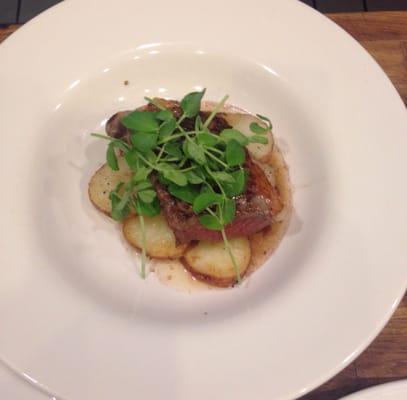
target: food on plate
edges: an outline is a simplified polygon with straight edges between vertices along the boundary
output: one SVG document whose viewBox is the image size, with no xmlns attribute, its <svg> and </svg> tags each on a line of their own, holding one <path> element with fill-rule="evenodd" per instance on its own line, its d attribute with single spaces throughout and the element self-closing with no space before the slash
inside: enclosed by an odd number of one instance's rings
<svg viewBox="0 0 407 400">
<path fill-rule="evenodd" d="M 94 206 L 106 214 L 111 215 L 112 210 L 110 196 L 111 191 L 121 182 L 127 183 L 132 178 L 132 173 L 123 157 L 118 157 L 117 161 L 118 165 L 118 170 L 114 170 L 107 164 L 105 164 L 97 170 L 91 179 L 88 186 L 89 197 Z"/>
<path fill-rule="evenodd" d="M 198 241 L 189 248 L 182 259 L 182 262 L 186 269 L 194 276 L 212 285 L 217 286 L 225 287 L 233 285 L 236 281 L 236 272 L 235 267 L 228 252 L 225 247 L 223 242 Z M 245 237 L 237 237 L 229 240 L 230 249 L 234 256 L 239 275 L 243 277 L 249 265 L 251 255 L 250 244 L 249 240 Z"/>
<path fill-rule="evenodd" d="M 106 122 L 106 135 L 92 134 L 108 141 L 106 156 L 107 163 L 96 171 L 89 184 L 89 197 L 94 206 L 123 224 L 123 234 L 128 243 L 141 251 L 141 276 L 146 277 L 146 257 L 161 259 L 177 259 L 193 277 L 214 286 L 227 287 L 239 283 L 259 265 L 276 247 L 284 234 L 290 216 L 291 198 L 287 168 L 272 135 L 272 126 L 269 119 L 261 115 L 254 116 L 226 105 L 227 95 L 219 103 L 203 102 L 204 91 L 188 93 L 181 101 L 146 98 L 147 104 L 132 111 L 119 111 Z"/>
<path fill-rule="evenodd" d="M 169 227 L 163 214 L 159 214 L 153 217 L 145 216 L 143 219 L 144 227 L 141 226 L 142 222 L 141 217 L 134 215 L 125 219 L 123 223 L 123 232 L 124 236 L 129 243 L 140 250 L 145 249 L 147 255 L 154 258 L 166 258 L 171 259 L 181 257 L 185 252 L 188 246 L 187 244 L 178 244 L 173 232 Z M 145 239 L 143 239 L 143 232 L 144 230 Z M 143 240 L 145 241 L 143 245 Z"/>
</svg>

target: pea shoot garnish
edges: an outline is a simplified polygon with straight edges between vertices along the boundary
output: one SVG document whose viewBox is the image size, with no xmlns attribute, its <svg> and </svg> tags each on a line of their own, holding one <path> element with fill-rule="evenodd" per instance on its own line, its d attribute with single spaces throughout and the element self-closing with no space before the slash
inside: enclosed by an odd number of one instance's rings
<svg viewBox="0 0 407 400">
<path fill-rule="evenodd" d="M 227 95 L 216 105 L 210 113 L 201 113 L 201 102 L 206 90 L 187 94 L 180 102 L 180 113 L 176 113 L 164 107 L 158 99 L 144 98 L 155 107 L 129 113 L 121 119 L 120 123 L 130 134 L 125 139 L 96 134 L 92 135 L 109 141 L 106 152 L 107 165 L 116 172 L 119 168 L 118 155 L 122 156 L 131 171 L 131 179 L 127 182 L 121 182 L 110 192 L 111 212 L 112 218 L 118 221 L 124 220 L 133 212 L 139 216 L 142 238 L 141 277 L 146 278 L 146 237 L 143 217 L 154 217 L 162 211 L 154 183 L 158 180 L 174 198 L 187 204 L 197 216 L 201 225 L 207 229 L 219 231 L 234 267 L 237 283 L 242 280 L 226 232 L 226 227 L 236 218 L 236 198 L 245 192 L 249 173 L 245 166 L 247 154 L 245 147 L 251 143 L 267 144 L 268 140 L 266 135 L 272 128 L 270 120 L 264 116 L 258 115 L 264 126 L 254 122 L 250 124 L 251 136 L 247 136 L 238 130 L 230 127 L 215 133 L 211 128 L 212 123 L 228 99 Z"/>
</svg>

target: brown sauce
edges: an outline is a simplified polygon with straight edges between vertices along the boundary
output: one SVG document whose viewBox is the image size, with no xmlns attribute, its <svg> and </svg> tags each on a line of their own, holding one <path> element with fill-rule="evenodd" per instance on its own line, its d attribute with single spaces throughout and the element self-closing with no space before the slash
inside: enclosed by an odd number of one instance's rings
<svg viewBox="0 0 407 400">
<path fill-rule="evenodd" d="M 246 277 L 262 266 L 277 248 L 284 236 L 288 228 L 292 211 L 292 196 L 288 170 L 281 153 L 277 146 L 274 146 L 273 150 L 269 156 L 260 164 L 263 168 L 270 182 L 275 185 L 280 195 L 281 200 L 284 205 L 283 210 L 275 217 L 275 221 L 267 228 L 249 237 L 251 248 L 251 260 Z"/>
</svg>

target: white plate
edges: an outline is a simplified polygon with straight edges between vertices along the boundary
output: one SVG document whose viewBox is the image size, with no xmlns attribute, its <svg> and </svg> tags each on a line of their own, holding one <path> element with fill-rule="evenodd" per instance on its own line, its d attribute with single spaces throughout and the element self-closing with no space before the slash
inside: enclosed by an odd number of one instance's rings
<svg viewBox="0 0 407 400">
<path fill-rule="evenodd" d="M 0 357 L 62 398 L 80 400 L 138 397 L 145 399 L 291 399 L 314 388 L 346 366 L 370 343 L 391 316 L 406 288 L 407 189 L 405 183 L 407 136 L 407 117 L 403 104 L 386 76 L 361 47 L 333 23 L 297 1 L 218 2 L 162 1 L 155 2 L 76 0 L 66 1 L 27 24 L 0 47 L 0 107 L 2 207 L 3 212 L 0 230 L 2 276 L 0 282 Z M 105 144 L 89 137 L 116 110 L 140 104 L 145 94 L 178 97 L 196 87 L 208 87 L 208 98 L 215 100 L 228 93 L 232 102 L 244 108 L 271 116 L 289 167 L 294 188 L 295 215 L 286 238 L 271 260 L 239 289 L 186 295 L 160 285 L 152 274 L 145 282 L 137 277 L 135 256 L 125 248 L 117 227 L 92 208 L 86 196 L 86 186 L 93 171 L 103 161 Z"/>
<path fill-rule="evenodd" d="M 405 400 L 407 397 L 407 380 L 402 380 L 398 381 L 384 384 L 369 388 L 345 397 L 343 400 Z"/>
<path fill-rule="evenodd" d="M 27 379 L 26 381 L 22 380 L 19 374 L 14 371 L 9 369 L 2 363 L 0 363 L 0 394 L 2 399 L 11 400 L 55 400 L 55 398 L 53 399 L 48 395 L 40 390 L 34 390 L 32 385 Z"/>
</svg>

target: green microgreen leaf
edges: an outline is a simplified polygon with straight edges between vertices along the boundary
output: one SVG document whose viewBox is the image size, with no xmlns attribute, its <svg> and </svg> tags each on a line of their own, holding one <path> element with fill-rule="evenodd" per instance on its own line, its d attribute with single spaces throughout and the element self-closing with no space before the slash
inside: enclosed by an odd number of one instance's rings
<svg viewBox="0 0 407 400">
<path fill-rule="evenodd" d="M 137 171 L 139 167 L 140 159 L 138 154 L 136 150 L 131 150 L 133 151 L 129 151 L 124 154 L 124 157 L 130 169 L 134 171 Z"/>
<path fill-rule="evenodd" d="M 232 199 L 226 198 L 222 204 L 222 212 L 223 222 L 225 226 L 234 220 L 236 212 L 236 204 L 234 200 Z"/>
<path fill-rule="evenodd" d="M 219 220 L 216 216 L 208 214 L 205 214 L 198 217 L 199 221 L 202 225 L 208 229 L 213 230 L 222 230 L 223 227 Z"/>
<path fill-rule="evenodd" d="M 219 143 L 219 137 L 216 136 L 216 135 L 206 132 L 202 132 L 197 135 L 197 140 L 198 144 L 210 147 L 215 146 Z"/>
<path fill-rule="evenodd" d="M 173 118 L 173 115 L 171 111 L 169 110 L 164 109 L 157 113 L 156 118 L 162 121 L 168 121 Z"/>
<path fill-rule="evenodd" d="M 152 164 L 154 164 L 155 163 L 157 159 L 157 155 L 155 154 L 153 150 L 150 150 L 144 154 L 147 160 Z"/>
<path fill-rule="evenodd" d="M 134 186 L 134 188 L 135 190 L 140 191 L 151 188 L 152 186 L 151 182 L 149 180 L 145 180 Z"/>
<path fill-rule="evenodd" d="M 250 141 L 251 143 L 268 144 L 268 138 L 264 136 L 256 135 L 254 135 L 250 137 Z"/>
<path fill-rule="evenodd" d="M 111 141 L 107 147 L 106 156 L 107 163 L 112 170 L 117 171 L 119 170 L 119 168 L 116 154 L 115 149 L 115 142 Z"/>
<path fill-rule="evenodd" d="M 190 171 L 186 172 L 187 181 L 190 182 L 192 184 L 200 184 L 204 182 L 204 178 L 203 178 L 200 176 L 194 171 Z"/>
<path fill-rule="evenodd" d="M 177 143 L 168 143 L 165 145 L 165 149 L 164 151 L 168 154 L 174 157 L 181 159 L 183 158 L 183 153 L 181 148 L 181 144 Z"/>
<path fill-rule="evenodd" d="M 256 122 L 254 122 L 250 123 L 250 127 L 249 125 L 251 131 L 256 134 L 263 134 L 267 133 L 269 129 L 261 126 Z"/>
<path fill-rule="evenodd" d="M 182 150 L 186 157 L 189 157 L 188 152 L 187 143 L 188 145 L 188 140 L 184 140 L 182 143 Z"/>
<path fill-rule="evenodd" d="M 171 185 L 171 181 L 170 181 L 164 177 L 162 172 L 161 172 L 158 174 L 159 182 L 162 184 L 166 186 L 168 186 L 170 183 Z"/>
<path fill-rule="evenodd" d="M 134 134 L 132 134 L 130 138 L 133 145 L 138 151 L 142 153 L 146 153 L 156 147 L 158 138 L 158 134 L 156 133 L 152 133 L 138 132 Z"/>
<path fill-rule="evenodd" d="M 199 114 L 198 114 L 195 120 L 195 131 L 199 132 L 200 131 L 202 130 L 203 123 L 201 118 Z"/>
<path fill-rule="evenodd" d="M 128 216 L 130 212 L 130 208 L 129 204 L 130 194 L 128 191 L 123 194 L 123 197 L 120 197 L 119 193 L 124 185 L 122 182 L 117 185 L 115 189 L 110 192 L 109 197 L 111 204 L 111 215 L 114 220 L 121 221 Z"/>
<path fill-rule="evenodd" d="M 201 194 L 210 192 L 211 193 L 215 193 L 214 189 L 210 185 L 210 184 L 206 182 L 206 185 L 201 186 L 200 192 Z"/>
<path fill-rule="evenodd" d="M 219 164 L 215 161 L 212 159 L 207 159 L 207 164 L 212 171 L 216 171 L 222 169 L 220 168 L 224 168 Z"/>
<path fill-rule="evenodd" d="M 170 136 L 174 131 L 177 125 L 175 118 L 171 118 L 162 123 L 159 129 L 159 139 L 162 140 L 163 140 Z"/>
<path fill-rule="evenodd" d="M 132 181 L 135 183 L 137 183 L 146 180 L 149 174 L 151 173 L 151 169 L 149 169 L 145 167 L 139 167 L 135 172 L 132 177 Z"/>
<path fill-rule="evenodd" d="M 91 133 L 91 136 L 106 140 L 110 142 L 114 142 L 116 147 L 120 149 L 125 152 L 126 151 L 130 149 L 130 147 L 126 142 L 121 139 L 114 138 L 109 136 L 96 133 Z"/>
<path fill-rule="evenodd" d="M 184 115 L 188 118 L 194 117 L 199 113 L 201 105 L 201 101 L 205 93 L 206 89 L 205 89 L 200 92 L 193 92 L 188 94 L 181 100 L 180 104 L 183 111 Z"/>
<path fill-rule="evenodd" d="M 172 167 L 171 165 L 167 164 L 163 164 L 159 166 L 162 170 L 163 177 L 169 181 L 174 183 L 179 186 L 186 186 L 188 182 L 185 173 L 182 172 Z"/>
<path fill-rule="evenodd" d="M 160 204 L 157 197 L 155 197 L 153 201 L 151 203 L 147 203 L 137 197 L 135 201 L 135 210 L 136 208 L 138 214 L 144 216 L 153 217 L 157 215 L 161 212 Z"/>
<path fill-rule="evenodd" d="M 212 175 L 215 179 L 221 182 L 230 183 L 232 184 L 236 182 L 235 181 L 234 177 L 230 174 L 223 171 L 219 171 L 217 172 L 213 172 Z"/>
<path fill-rule="evenodd" d="M 141 132 L 156 132 L 159 127 L 159 123 L 157 117 L 158 112 L 146 111 L 135 111 L 122 118 L 121 122 L 125 127 L 134 131 Z"/>
<path fill-rule="evenodd" d="M 227 142 L 231 140 L 233 140 L 237 141 L 240 145 L 245 146 L 249 143 L 249 139 L 244 134 L 239 131 L 235 129 L 225 129 L 220 133 L 220 137 Z"/>
<path fill-rule="evenodd" d="M 188 140 L 183 143 L 186 143 L 186 155 L 190 158 L 195 161 L 199 164 L 202 165 L 206 163 L 206 158 L 205 154 L 204 149 L 193 141 Z"/>
<path fill-rule="evenodd" d="M 231 167 L 240 165 L 244 163 L 246 156 L 244 149 L 236 140 L 232 139 L 232 140 L 228 141 L 226 148 L 226 160 L 227 164 Z"/>
<path fill-rule="evenodd" d="M 257 117 L 266 122 L 268 126 L 268 130 L 272 130 L 272 124 L 269 118 L 266 117 L 260 114 L 256 114 Z"/>
<path fill-rule="evenodd" d="M 117 197 L 113 197 L 109 200 L 111 200 L 111 204 L 112 208 L 111 215 L 113 219 L 117 221 L 121 221 L 126 218 L 129 214 L 130 212 L 130 208 L 126 205 L 122 210 L 117 207 L 120 202 L 120 201 Z"/>
<path fill-rule="evenodd" d="M 145 203 L 152 203 L 152 202 L 156 197 L 156 193 L 154 190 L 149 189 L 145 190 L 139 191 L 137 195 L 139 199 Z"/>
<path fill-rule="evenodd" d="M 207 208 L 215 204 L 219 204 L 223 201 L 223 196 L 219 194 L 212 192 L 205 192 L 207 193 L 202 193 L 198 196 L 196 198 L 193 204 L 193 209 L 196 214 L 198 214 L 205 210 Z"/>
<path fill-rule="evenodd" d="M 176 185 L 172 183 L 170 183 L 168 187 L 168 191 L 175 197 L 187 203 L 192 204 L 193 204 L 195 199 L 199 194 L 199 192 L 197 188 L 191 185 L 181 186 Z"/>
<path fill-rule="evenodd" d="M 248 174 L 247 170 L 243 169 L 240 169 L 240 170 L 232 172 L 231 175 L 232 175 L 234 179 L 234 183 L 230 184 L 224 184 L 223 187 L 225 194 L 229 197 L 233 197 L 237 196 L 241 194 L 245 191 Z"/>
</svg>

